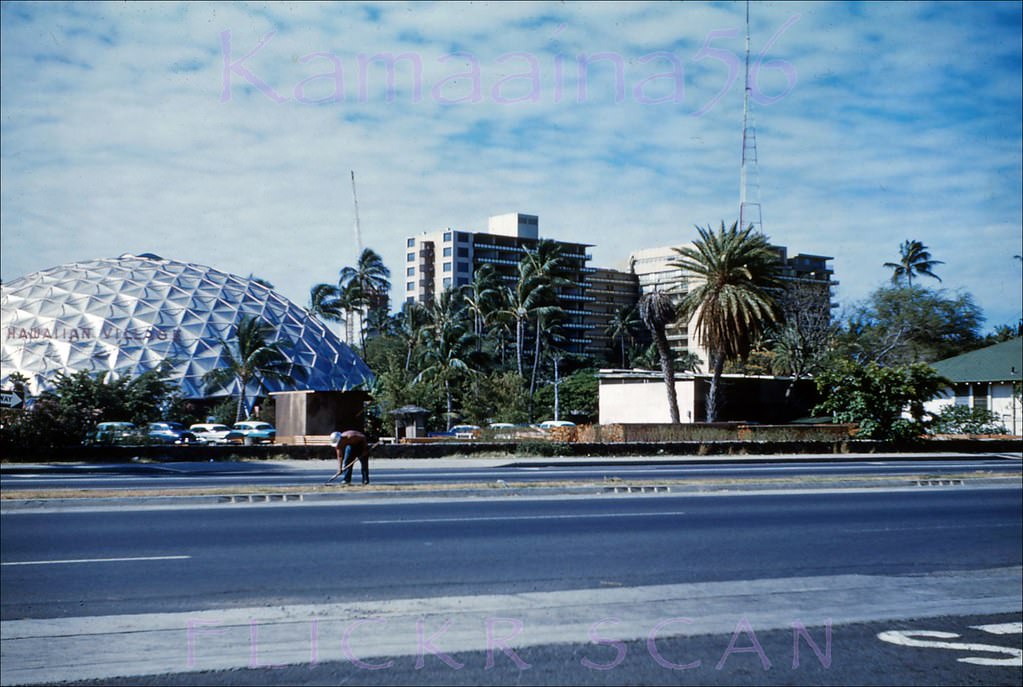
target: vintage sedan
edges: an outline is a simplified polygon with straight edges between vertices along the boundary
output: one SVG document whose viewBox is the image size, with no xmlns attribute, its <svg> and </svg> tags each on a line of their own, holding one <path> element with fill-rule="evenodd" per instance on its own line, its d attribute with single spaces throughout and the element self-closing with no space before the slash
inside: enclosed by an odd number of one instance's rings
<svg viewBox="0 0 1023 687">
<path fill-rule="evenodd" d="M 247 444 L 270 443 L 275 443 L 276 431 L 274 427 L 268 423 L 259 421 L 243 421 L 235 423 L 233 429 L 243 435 L 243 443 Z"/>
<path fill-rule="evenodd" d="M 148 424 L 147 435 L 148 441 L 152 443 L 163 444 L 176 444 L 181 445 L 202 443 L 194 433 L 184 427 L 181 423 L 175 422 L 156 422 Z"/>
<path fill-rule="evenodd" d="M 132 422 L 102 422 L 97 425 L 95 430 L 86 436 L 84 443 L 90 445 L 135 444 L 140 442 L 140 435 L 137 427 Z"/>
<path fill-rule="evenodd" d="M 214 423 L 200 423 L 191 425 L 189 429 L 202 441 L 208 444 L 238 444 L 243 442 L 244 438 L 243 433 L 224 424 Z"/>
</svg>

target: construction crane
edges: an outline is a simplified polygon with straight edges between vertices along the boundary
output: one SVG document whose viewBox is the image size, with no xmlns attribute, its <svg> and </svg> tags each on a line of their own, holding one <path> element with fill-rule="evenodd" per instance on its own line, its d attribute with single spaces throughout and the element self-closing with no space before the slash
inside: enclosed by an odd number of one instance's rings
<svg viewBox="0 0 1023 687">
<path fill-rule="evenodd" d="M 354 207 L 354 228 L 356 244 L 358 253 L 356 254 L 361 255 L 363 250 L 359 212 L 355 176 L 354 170 L 351 170 L 351 177 Z"/>
</svg>

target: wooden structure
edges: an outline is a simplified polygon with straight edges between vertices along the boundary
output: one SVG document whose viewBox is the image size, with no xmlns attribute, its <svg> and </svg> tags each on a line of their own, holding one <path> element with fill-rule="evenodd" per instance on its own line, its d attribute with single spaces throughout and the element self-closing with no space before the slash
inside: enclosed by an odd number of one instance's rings
<svg viewBox="0 0 1023 687">
<path fill-rule="evenodd" d="M 275 403 L 275 413 L 278 444 L 307 445 L 326 443 L 325 438 L 332 432 L 354 429 L 365 432 L 364 408 L 371 396 L 365 390 L 351 391 L 292 391 L 270 393 Z"/>
<path fill-rule="evenodd" d="M 390 415 L 394 418 L 395 428 L 395 440 L 422 438 L 426 436 L 426 419 L 429 414 L 429 410 L 413 405 L 409 405 L 391 411 Z"/>
</svg>

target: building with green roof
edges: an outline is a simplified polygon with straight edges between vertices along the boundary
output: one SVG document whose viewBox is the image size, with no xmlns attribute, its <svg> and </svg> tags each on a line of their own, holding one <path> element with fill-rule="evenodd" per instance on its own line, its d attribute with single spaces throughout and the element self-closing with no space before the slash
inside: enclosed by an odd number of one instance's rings
<svg viewBox="0 0 1023 687">
<path fill-rule="evenodd" d="M 1000 417 L 1002 422 L 1011 433 L 1017 435 L 1023 434 L 1023 399 L 1021 395 L 1021 383 L 1023 368 L 1023 337 L 1018 337 L 1010 340 L 934 363 L 932 367 L 940 374 L 952 382 L 952 388 L 942 397 L 927 404 L 927 411 L 938 412 L 945 406 L 955 404 L 989 411 Z"/>
</svg>

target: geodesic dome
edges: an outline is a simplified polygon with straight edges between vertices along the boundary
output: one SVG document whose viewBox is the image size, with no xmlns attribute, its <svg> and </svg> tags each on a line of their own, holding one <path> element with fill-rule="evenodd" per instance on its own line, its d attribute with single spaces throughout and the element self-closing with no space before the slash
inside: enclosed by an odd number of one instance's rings
<svg viewBox="0 0 1023 687">
<path fill-rule="evenodd" d="M 273 325 L 290 364 L 291 383 L 267 380 L 267 391 L 310 390 L 348 391 L 374 378 L 365 363 L 340 339 L 306 311 L 255 280 L 225 273 L 212 268 L 144 254 L 62 265 L 4 283 L 0 297 L 2 352 L 0 382 L 6 389 L 10 375 L 16 371 L 28 376 L 33 394 L 48 389 L 56 372 L 70 373 L 82 370 L 137 376 L 167 361 L 170 365 L 170 379 L 178 383 L 184 398 L 197 398 L 238 393 L 236 387 L 208 394 L 201 377 L 223 363 L 223 341 L 230 341 L 237 321 L 243 316 L 258 316 Z M 259 391 L 253 383 L 246 391 L 250 398 Z"/>
</svg>

